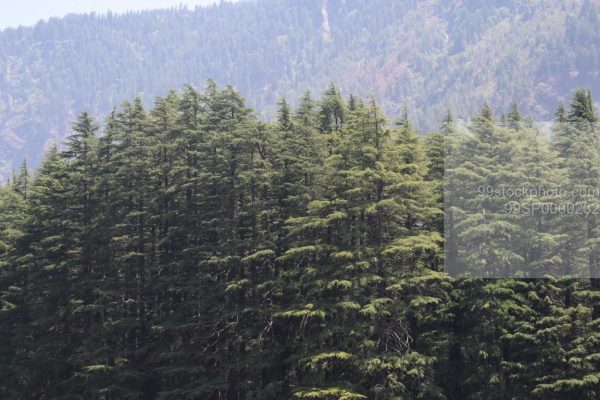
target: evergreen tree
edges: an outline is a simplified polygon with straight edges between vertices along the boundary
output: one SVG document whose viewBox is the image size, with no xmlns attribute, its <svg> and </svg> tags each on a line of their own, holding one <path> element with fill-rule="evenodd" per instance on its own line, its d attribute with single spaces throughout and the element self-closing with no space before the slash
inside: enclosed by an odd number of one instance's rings
<svg viewBox="0 0 600 400">
<path fill-rule="evenodd" d="M 189 87 L 156 99 L 153 109 L 145 111 L 139 99 L 112 111 L 102 132 L 87 112 L 79 116 L 61 153 L 53 146 L 32 180 L 25 166 L 0 192 L 0 389 L 3 398 L 180 399 L 393 399 L 397 398 L 462 399 L 596 398 L 599 388 L 598 292 L 595 272 L 598 235 L 595 217 L 556 213 L 510 213 L 504 206 L 581 202 L 591 208 L 597 203 L 598 136 L 592 98 L 587 90 L 576 90 L 569 110 L 558 108 L 554 141 L 546 140 L 515 107 L 498 125 L 487 105 L 472 120 L 469 133 L 460 131 L 449 112 L 437 134 L 419 137 L 405 111 L 396 124 L 389 124 L 374 100 L 351 96 L 347 105 L 333 85 L 318 102 L 305 93 L 295 110 L 282 99 L 276 122 L 260 122 L 236 90 L 209 81 L 202 92 Z M 567 188 L 570 194 L 514 196 L 509 198 L 480 192 L 480 187 Z M 450 278 L 445 271 L 472 278 Z"/>
</svg>

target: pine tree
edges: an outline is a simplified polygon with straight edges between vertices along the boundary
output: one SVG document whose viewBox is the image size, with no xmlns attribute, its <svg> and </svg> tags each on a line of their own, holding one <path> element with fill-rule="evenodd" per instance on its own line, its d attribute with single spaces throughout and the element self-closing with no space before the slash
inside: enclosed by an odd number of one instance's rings
<svg viewBox="0 0 600 400">
<path fill-rule="evenodd" d="M 510 110 L 506 115 L 507 123 L 507 127 L 509 128 L 517 131 L 521 129 L 521 125 L 523 117 L 522 116 L 519 110 L 518 106 L 516 102 L 513 102 Z"/>
<path fill-rule="evenodd" d="M 15 335 L 19 330 L 15 329 L 25 317 L 24 289 L 27 284 L 27 275 L 17 267 L 15 250 L 22 240 L 27 219 L 27 200 L 24 194 L 28 192 L 17 181 L 12 184 L 0 187 L 0 339 L 3 344 L 0 348 L 0 392 L 11 398 L 17 398 L 23 381 L 19 379 L 23 370 L 19 368 L 22 362 L 21 355 L 23 344 Z"/>
<path fill-rule="evenodd" d="M 23 228 L 24 234 L 15 249 L 16 262 L 22 275 L 19 279 L 22 283 L 18 311 L 20 315 L 13 331 L 13 346 L 25 355 L 17 358 L 19 377 L 17 385 L 23 387 L 28 397 L 36 397 L 44 395 L 59 396 L 68 393 L 68 382 L 72 377 L 73 366 L 68 359 L 77 338 L 70 329 L 67 318 L 57 319 L 58 315 L 70 315 L 73 307 L 70 301 L 70 294 L 73 288 L 73 272 L 70 262 L 71 255 L 76 248 L 76 234 L 73 230 L 68 213 L 69 197 L 66 166 L 56 148 L 52 147 L 49 151 L 30 188 L 30 207 L 27 220 Z"/>
<path fill-rule="evenodd" d="M 107 138 L 101 146 L 101 157 L 105 159 L 104 179 L 99 182 L 101 206 L 106 211 L 98 223 L 103 236 L 101 240 L 105 245 L 102 268 L 104 273 L 103 285 L 98 290 L 103 302 L 103 326 L 107 331 L 102 333 L 103 347 L 103 363 L 93 367 L 91 372 L 110 373 L 100 384 L 105 385 L 101 390 L 111 396 L 138 398 L 153 388 L 149 377 L 142 372 L 146 362 L 145 353 L 149 333 L 149 306 L 146 293 L 148 274 L 152 267 L 151 250 L 153 246 L 150 189 L 152 139 L 147 133 L 147 117 L 140 100 L 136 99 L 133 103 L 125 102 L 121 111 L 115 112 L 109 123 Z"/>
<path fill-rule="evenodd" d="M 294 392 L 294 398 L 390 398 L 395 395 L 414 393 L 436 393 L 436 389 L 417 379 L 404 379 L 408 365 L 419 365 L 419 374 L 429 374 L 433 359 L 410 350 L 410 328 L 402 322 L 407 304 L 393 300 L 392 294 L 411 289 L 399 286 L 399 277 L 406 273 L 418 274 L 411 263 L 393 273 L 397 260 L 407 259 L 418 264 L 435 255 L 439 238 L 426 232 L 427 217 L 426 208 L 413 203 L 410 195 L 402 200 L 401 193 L 419 192 L 419 182 L 426 173 L 424 152 L 419 148 L 416 139 L 405 140 L 410 134 L 399 132 L 397 141 L 389 142 L 385 120 L 373 101 L 368 106 L 358 105 L 348 116 L 344 129 L 332 132 L 333 151 L 326 161 L 325 191 L 322 199 L 310 202 L 307 216 L 289 219 L 290 233 L 294 239 L 293 246 L 280 259 L 292 277 L 285 292 L 299 299 L 276 314 L 276 328 L 288 341 L 295 336 L 300 341 L 292 352 L 306 355 L 297 361 L 289 359 L 290 367 L 299 373 L 298 382 L 303 388 Z M 413 305 L 435 304 L 440 300 L 425 296 L 413 299 Z M 420 255 L 405 252 L 407 242 L 420 243 Z M 357 381 L 368 391 L 355 391 Z M 422 155 L 418 162 L 410 156 L 415 152 Z M 424 168 L 418 171 L 416 161 Z M 343 332 L 354 332 L 349 337 Z"/>
<path fill-rule="evenodd" d="M 14 180 L 12 185 L 15 191 L 20 194 L 24 197 L 27 197 L 30 182 L 30 178 L 29 171 L 26 160 L 24 160 L 20 168 L 19 173 Z"/>
<path fill-rule="evenodd" d="M 344 123 L 347 110 L 347 106 L 338 90 L 332 82 L 326 91 L 320 104 L 319 117 L 319 128 L 322 133 L 336 132 L 340 130 Z"/>
</svg>

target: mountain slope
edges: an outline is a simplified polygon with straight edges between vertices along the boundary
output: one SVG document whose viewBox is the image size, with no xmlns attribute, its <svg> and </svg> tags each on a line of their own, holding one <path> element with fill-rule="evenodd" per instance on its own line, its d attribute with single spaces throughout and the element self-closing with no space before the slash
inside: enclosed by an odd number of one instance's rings
<svg viewBox="0 0 600 400">
<path fill-rule="evenodd" d="M 505 108 L 516 98 L 523 110 L 537 119 L 550 119 L 558 100 L 567 97 L 574 86 L 586 86 L 598 91 L 600 27 L 598 19 L 599 0 L 485 1 L 481 0 L 421 1 L 369 0 L 262 0 L 188 10 L 184 8 L 117 15 L 75 15 L 40 23 L 31 28 L 7 29 L 0 33 L 0 176 L 6 176 L 24 157 L 37 166 L 43 150 L 66 135 L 77 112 L 85 108 L 97 116 L 105 115 L 117 100 L 139 95 L 146 104 L 169 89 L 188 83 L 201 87 L 207 78 L 231 83 L 248 95 L 250 104 L 265 118 L 272 118 L 276 98 L 284 96 L 295 102 L 304 90 L 323 88 L 330 80 L 338 83 L 344 93 L 374 94 L 389 114 L 396 114 L 404 104 L 421 129 L 434 129 L 448 106 L 461 117 L 473 112 L 485 99 L 496 109 Z"/>
</svg>

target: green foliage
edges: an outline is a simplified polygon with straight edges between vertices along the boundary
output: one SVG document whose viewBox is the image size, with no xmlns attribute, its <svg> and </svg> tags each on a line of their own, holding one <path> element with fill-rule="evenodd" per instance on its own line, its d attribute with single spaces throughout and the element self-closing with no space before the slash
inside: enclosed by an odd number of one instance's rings
<svg viewBox="0 0 600 400">
<path fill-rule="evenodd" d="M 100 135 L 98 126 L 88 113 L 80 114 L 62 152 L 52 147 L 32 179 L 25 165 L 0 192 L 0 391 L 3 399 L 46 398 L 134 399 L 333 399 L 594 399 L 600 388 L 599 288 L 597 279 L 451 279 L 444 270 L 455 261 L 476 269 L 484 258 L 496 257 L 498 268 L 528 262 L 543 271 L 564 267 L 589 268 L 596 260 L 597 228 L 589 218 L 584 225 L 565 217 L 538 219 L 536 215 L 515 219 L 493 210 L 498 205 L 481 196 L 467 203 L 454 188 L 473 188 L 485 181 L 568 184 L 577 180 L 583 189 L 598 185 L 598 143 L 590 92 L 577 90 L 570 108 L 559 112 L 556 141 L 550 144 L 530 126 L 515 106 L 498 125 L 489 106 L 472 119 L 469 135 L 458 130 L 449 114 L 437 135 L 418 137 L 406 112 L 397 124 L 390 124 L 374 100 L 351 96 L 348 105 L 332 84 L 319 102 L 305 94 L 296 109 L 282 99 L 277 122 L 260 122 L 233 87 L 220 88 L 210 80 L 202 93 L 190 87 L 157 99 L 153 108 L 145 109 L 139 98 L 114 109 Z M 462 227 L 456 237 L 442 238 L 442 228 L 447 222 Z M 451 213 L 442 214 L 443 195 L 459 199 Z M 570 228 L 577 242 L 565 242 L 558 228 Z M 520 166 L 509 175 L 501 170 L 511 162 Z M 481 224 L 480 207 L 486 207 L 489 224 Z M 452 239 L 461 243 L 460 250 L 451 251 Z M 483 237 L 487 246 L 473 245 Z"/>
</svg>

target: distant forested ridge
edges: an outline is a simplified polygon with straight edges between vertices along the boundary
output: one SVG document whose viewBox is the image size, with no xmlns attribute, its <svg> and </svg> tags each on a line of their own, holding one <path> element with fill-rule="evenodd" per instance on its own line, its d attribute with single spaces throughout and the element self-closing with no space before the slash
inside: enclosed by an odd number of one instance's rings
<svg viewBox="0 0 600 400">
<path fill-rule="evenodd" d="M 79 114 L 61 151 L 51 146 L 38 170 L 31 174 L 25 164 L 8 185 L 0 187 L 0 396 L 4 399 L 312 399 L 335 400 L 382 399 L 597 399 L 600 392 L 600 279 L 453 279 L 444 272 L 442 175 L 463 181 L 466 189 L 487 179 L 503 179 L 497 163 L 512 160 L 521 167 L 519 180 L 563 184 L 566 176 L 587 187 L 600 187 L 600 144 L 591 92 L 577 89 L 568 105 L 557 108 L 554 140 L 545 139 L 514 106 L 496 117 L 487 104 L 474 115 L 467 134 L 458 129 L 451 113 L 443 118 L 439 132 L 419 138 L 405 112 L 396 120 L 388 120 L 373 98 L 344 97 L 331 85 L 318 101 L 302 94 L 295 107 L 280 99 L 275 122 L 261 122 L 236 90 L 209 82 L 202 92 L 189 87 L 156 99 L 152 108 L 144 108 L 140 99 L 124 103 L 109 114 L 103 130 L 87 112 Z M 563 264 L 592 269 L 597 267 L 599 229 L 594 215 L 581 227 L 561 215 L 518 227 L 522 220 L 479 210 L 473 214 L 455 209 L 468 262 L 478 263 L 488 251 L 500 261 L 525 258 L 534 265 Z M 467 246 L 491 234 L 522 245 L 509 247 Z M 563 224 L 574 233 L 572 242 L 557 239 L 556 227 Z M 445 166 L 447 150 L 462 156 Z M 490 222 L 470 230 L 469 225 L 485 216 Z"/>
<path fill-rule="evenodd" d="M 70 16 L 39 23 L 34 27 L 0 31 L 0 175 L 5 180 L 26 157 L 32 166 L 38 166 L 45 148 L 64 139 L 79 110 L 86 108 L 97 119 L 108 113 L 116 102 L 139 95 L 147 107 L 155 97 L 187 82 L 200 88 L 209 76 L 222 83 L 230 83 L 249 97 L 249 103 L 266 119 L 274 118 L 276 100 L 281 97 L 299 99 L 305 90 L 319 91 L 331 81 L 338 82 L 343 93 L 353 92 L 363 96 L 374 94 L 388 115 L 398 115 L 405 104 L 419 130 L 432 130 L 450 107 L 458 117 L 467 118 L 486 100 L 494 107 L 505 110 L 514 99 L 535 120 L 550 121 L 557 99 L 567 99 L 571 89 L 580 85 L 599 92 L 599 0 L 486 1 L 306 0 L 258 0 L 191 10 L 179 9 L 101 16 Z"/>
</svg>

